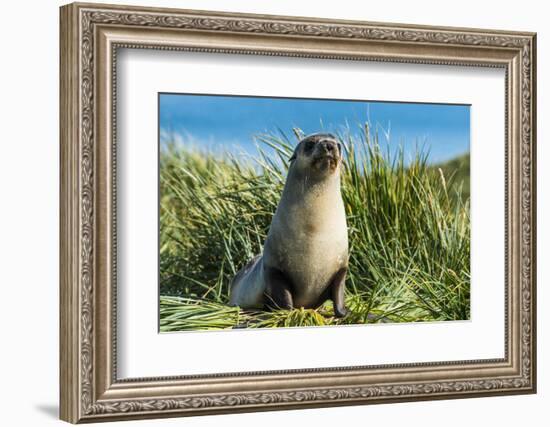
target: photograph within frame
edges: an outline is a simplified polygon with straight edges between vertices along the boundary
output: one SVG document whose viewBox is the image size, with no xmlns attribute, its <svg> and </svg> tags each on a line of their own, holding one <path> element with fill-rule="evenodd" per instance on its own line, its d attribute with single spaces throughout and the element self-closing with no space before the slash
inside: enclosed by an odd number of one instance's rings
<svg viewBox="0 0 550 427">
<path fill-rule="evenodd" d="M 470 105 L 412 102 L 177 93 L 158 93 L 159 158 L 159 332 L 277 327 L 297 327 L 383 323 L 469 320 L 470 314 L 470 220 L 469 199 Z M 323 155 L 319 148 L 333 143 L 340 159 L 321 181 L 317 165 L 304 163 L 308 157 Z M 337 244 L 339 226 L 355 251 L 350 254 L 347 247 L 331 253 Z M 344 296 L 344 279 L 335 285 L 333 279 L 343 265 L 348 284 Z M 339 185 L 326 189 L 332 175 Z M 329 288 L 341 284 L 340 297 Z M 322 242 L 328 244 L 323 250 L 312 248 Z M 264 255 L 259 255 L 269 230 Z M 279 285 L 288 293 L 281 300 Z"/>
</svg>

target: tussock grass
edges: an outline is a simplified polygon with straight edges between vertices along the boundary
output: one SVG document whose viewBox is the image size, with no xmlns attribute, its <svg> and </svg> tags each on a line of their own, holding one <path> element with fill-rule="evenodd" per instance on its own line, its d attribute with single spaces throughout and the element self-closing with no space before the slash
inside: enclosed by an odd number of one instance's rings
<svg viewBox="0 0 550 427">
<path fill-rule="evenodd" d="M 457 177 L 465 174 L 450 167 L 429 166 L 427 154 L 419 150 L 413 160 L 405 159 L 403 151 L 390 152 L 381 148 L 378 137 L 365 126 L 359 136 L 348 131 L 338 135 L 345 148 L 345 167 L 342 173 L 342 191 L 348 219 L 350 257 L 346 299 L 351 312 L 345 319 L 335 319 L 330 301 L 316 310 L 246 311 L 227 306 L 231 278 L 247 261 L 260 252 L 283 187 L 288 159 L 300 135 L 299 131 L 291 138 L 282 133 L 259 136 L 258 156 L 246 159 L 229 154 L 213 154 L 168 143 L 161 152 L 160 249 L 161 294 L 160 303 L 160 331 L 254 327 L 305 326 L 383 322 L 403 322 L 457 320 L 468 319 L 470 311 L 470 224 L 468 199 Z"/>
</svg>

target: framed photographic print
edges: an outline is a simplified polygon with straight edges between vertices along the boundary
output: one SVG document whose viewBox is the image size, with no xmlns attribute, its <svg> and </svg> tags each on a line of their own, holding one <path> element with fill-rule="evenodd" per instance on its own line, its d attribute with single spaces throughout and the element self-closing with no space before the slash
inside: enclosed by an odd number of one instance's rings
<svg viewBox="0 0 550 427">
<path fill-rule="evenodd" d="M 76 3 L 61 7 L 61 241 L 60 326 L 61 418 L 72 423 L 82 422 L 528 393 L 536 391 L 536 330 L 535 33 L 436 27 Z"/>
</svg>

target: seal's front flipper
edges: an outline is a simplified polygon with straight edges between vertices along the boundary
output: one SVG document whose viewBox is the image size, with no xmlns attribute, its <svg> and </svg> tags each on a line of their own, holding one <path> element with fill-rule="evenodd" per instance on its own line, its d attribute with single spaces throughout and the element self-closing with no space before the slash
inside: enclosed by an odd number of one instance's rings
<svg viewBox="0 0 550 427">
<path fill-rule="evenodd" d="M 339 270 L 336 273 L 333 277 L 331 284 L 332 297 L 334 309 L 335 316 L 340 318 L 344 317 L 349 313 L 345 306 L 345 280 L 347 272 L 347 267 L 344 267 Z"/>
<path fill-rule="evenodd" d="M 266 283 L 265 304 L 269 309 L 294 309 L 292 293 L 292 285 L 288 278 L 279 270 L 275 268 L 264 266 L 264 279 Z"/>
</svg>

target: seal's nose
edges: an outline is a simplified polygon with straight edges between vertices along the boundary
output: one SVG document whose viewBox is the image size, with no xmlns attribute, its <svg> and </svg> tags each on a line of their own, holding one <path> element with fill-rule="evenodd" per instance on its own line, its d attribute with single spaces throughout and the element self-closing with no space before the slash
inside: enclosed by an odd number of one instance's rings
<svg viewBox="0 0 550 427">
<path fill-rule="evenodd" d="M 336 152 L 337 148 L 336 146 L 336 142 L 331 140 L 323 140 L 321 143 L 321 145 L 325 151 L 325 152 L 330 153 L 332 153 Z"/>
</svg>

